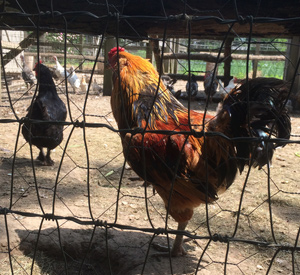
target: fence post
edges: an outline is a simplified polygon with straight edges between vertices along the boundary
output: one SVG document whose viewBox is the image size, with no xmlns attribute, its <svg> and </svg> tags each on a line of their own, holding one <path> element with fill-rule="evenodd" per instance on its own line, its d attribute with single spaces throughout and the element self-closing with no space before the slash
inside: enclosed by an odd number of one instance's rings
<svg viewBox="0 0 300 275">
<path fill-rule="evenodd" d="M 300 57 L 300 51 L 299 47 L 300 43 L 300 36 L 293 36 L 288 45 L 289 45 L 287 51 L 288 58 L 286 58 L 285 64 L 284 79 L 288 81 L 291 81 L 294 75 L 295 71 L 295 67 Z M 295 108 L 298 109 L 300 108 L 300 84 L 299 71 L 296 76 L 292 92 L 293 95 L 292 98 L 295 98 Z"/>
<path fill-rule="evenodd" d="M 257 77 L 257 73 L 258 63 L 260 61 L 256 60 L 253 60 L 253 69 L 252 78 L 256 78 Z M 255 51 L 255 55 L 259 55 L 260 53 L 260 41 L 262 40 L 258 39 L 257 38 L 257 42 Z"/>
<path fill-rule="evenodd" d="M 1 59 L 0 62 L 0 102 L 2 102 L 2 68 Z M 2 43 L 2 30 L 0 30 L 0 43 Z"/>
<path fill-rule="evenodd" d="M 112 72 L 106 65 L 108 61 L 108 54 L 112 47 L 113 48 L 115 46 L 116 42 L 114 37 L 107 37 L 104 42 L 104 70 L 103 89 L 103 95 L 106 96 L 110 96 L 112 91 Z"/>
<path fill-rule="evenodd" d="M 179 51 L 179 38 L 177 38 L 175 39 L 174 37 L 175 44 L 174 51 L 176 55 Z M 174 60 L 173 63 L 174 67 L 173 65 L 173 73 L 176 74 L 177 74 L 178 67 L 178 63 L 177 60 Z"/>
<path fill-rule="evenodd" d="M 146 46 L 146 59 L 148 59 L 152 65 L 153 60 L 152 55 L 152 49 L 150 43 L 148 42 Z"/>
<path fill-rule="evenodd" d="M 231 76 L 230 72 L 231 68 L 232 57 L 231 56 L 231 46 L 233 41 L 233 37 L 228 37 L 225 42 L 224 49 L 224 86 L 227 86 L 230 80 Z"/>
<path fill-rule="evenodd" d="M 160 72 L 160 68 L 161 60 L 159 44 L 159 40 L 157 38 L 156 40 L 152 39 L 151 41 L 150 39 L 150 44 L 151 44 L 154 55 L 155 60 L 156 64 L 156 68 L 158 72 L 159 73 L 163 73 L 164 71 L 164 65 L 162 62 L 162 72 Z"/>
<path fill-rule="evenodd" d="M 164 67 L 163 73 L 169 73 L 173 72 L 171 70 L 171 63 L 170 65 L 171 61 L 169 60 L 163 60 L 163 69 Z M 172 44 L 171 39 L 170 40 L 169 38 L 170 42 L 166 42 L 165 46 L 164 53 L 170 53 L 171 51 Z"/>
<path fill-rule="evenodd" d="M 79 38 L 80 40 L 79 45 L 80 43 L 79 47 L 80 53 L 83 53 L 83 43 L 84 45 L 83 41 L 84 39 L 83 38 L 83 34 L 81 34 Z M 82 63 L 80 63 L 79 66 L 79 70 L 82 70 L 83 68 Z"/>
</svg>

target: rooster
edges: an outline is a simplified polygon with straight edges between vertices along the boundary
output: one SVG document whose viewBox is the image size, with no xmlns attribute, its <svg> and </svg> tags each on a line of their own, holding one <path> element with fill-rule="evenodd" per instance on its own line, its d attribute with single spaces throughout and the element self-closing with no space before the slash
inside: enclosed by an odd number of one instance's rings
<svg viewBox="0 0 300 275">
<path fill-rule="evenodd" d="M 212 98 L 217 91 L 218 85 L 218 80 L 215 75 L 213 79 L 213 73 L 209 71 L 209 72 L 206 73 L 204 77 L 204 91 L 206 95 L 210 102 L 212 102 Z"/>
<path fill-rule="evenodd" d="M 114 86 L 111 97 L 111 105 L 120 133 L 124 156 L 131 167 L 147 184 L 151 184 L 162 199 L 168 212 L 178 223 L 178 230 L 184 230 L 192 216 L 194 208 L 206 202 L 210 203 L 216 200 L 219 194 L 228 189 L 233 182 L 238 171 L 242 172 L 245 165 L 261 168 L 265 165 L 270 163 L 275 148 L 284 145 L 281 139 L 289 139 L 291 130 L 290 119 L 284 107 L 284 103 L 288 94 L 289 89 L 284 81 L 273 78 L 260 78 L 254 79 L 232 90 L 220 105 L 216 116 L 207 115 L 185 108 L 166 88 L 151 63 L 144 59 L 126 52 L 122 47 L 112 49 L 109 53 L 109 63 L 113 73 L 113 82 Z M 172 257 L 186 254 L 183 246 L 183 235 L 176 235 L 171 252 Z M 248 137 L 257 138 L 251 143 L 237 141 L 241 137 Z M 269 141 L 271 136 L 275 136 L 278 140 Z M 128 134 L 128 128 L 133 131 Z M 211 135 L 202 135 L 209 132 Z"/>
<path fill-rule="evenodd" d="M 40 63 L 37 63 L 34 69 L 39 81 L 39 87 L 38 94 L 32 105 L 28 109 L 27 118 L 35 120 L 50 121 L 65 121 L 67 113 L 65 105 L 58 95 L 55 86 L 50 70 L 44 65 Z M 42 165 L 49 166 L 54 164 L 53 160 L 50 157 L 51 150 L 57 147 L 63 141 L 63 125 L 40 123 L 33 123 L 26 121 L 22 127 L 22 133 L 26 141 L 33 145 L 35 145 L 40 151 L 39 155 L 37 159 L 41 161 Z M 42 148 L 47 148 L 47 154 L 45 155 Z"/>
</svg>

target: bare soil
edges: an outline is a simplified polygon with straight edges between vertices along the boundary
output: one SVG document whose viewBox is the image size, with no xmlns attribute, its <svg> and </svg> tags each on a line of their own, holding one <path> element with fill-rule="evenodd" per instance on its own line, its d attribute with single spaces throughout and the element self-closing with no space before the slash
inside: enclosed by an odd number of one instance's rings
<svg viewBox="0 0 300 275">
<path fill-rule="evenodd" d="M 161 198 L 153 192 L 151 186 L 146 188 L 134 172 L 126 166 L 123 172 L 124 161 L 119 135 L 112 130 L 117 128 L 110 107 L 110 98 L 92 94 L 86 98 L 85 94 L 70 93 L 68 107 L 69 113 L 67 121 L 83 121 L 102 124 L 109 127 L 82 127 L 65 126 L 63 143 L 52 152 L 52 157 L 55 162 L 54 166 L 49 167 L 41 166 L 36 159 L 38 152 L 37 148 L 29 146 L 18 132 L 20 123 L 2 120 L 0 131 L 0 206 L 15 211 L 26 212 L 1 215 L 0 230 L 0 274 L 7 274 L 19 274 L 59 274 L 76 274 L 81 270 L 82 274 L 142 274 L 194 274 L 198 268 L 198 274 L 223 274 L 225 267 L 227 274 L 266 274 L 274 256 L 270 274 L 287 274 L 300 273 L 300 258 L 299 251 L 277 250 L 277 245 L 294 246 L 297 242 L 299 232 L 300 210 L 299 182 L 298 178 L 300 149 L 297 143 L 290 144 L 276 151 L 270 171 L 270 181 L 267 168 L 259 170 L 251 169 L 247 180 L 247 168 L 242 174 L 237 176 L 235 183 L 213 204 L 197 208 L 193 217 L 186 230 L 200 238 L 184 244 L 188 255 L 172 259 L 152 256 L 156 251 L 150 245 L 152 241 L 162 244 L 168 244 L 166 235 L 154 235 L 143 229 L 165 228 L 166 214 Z M 32 94 L 24 95 L 24 87 L 17 85 L 9 87 L 13 108 L 19 118 L 24 117 L 32 99 Z M 2 95 L 1 112 L 1 119 L 15 119 L 5 90 Z M 299 140 L 300 128 L 299 113 L 291 113 L 293 140 Z M 218 234 L 222 236 L 234 236 L 235 241 L 229 243 L 207 240 L 210 235 Z M 95 228 L 91 225 L 79 223 L 92 221 L 92 219 L 102 221 L 104 225 Z M 203 110 L 204 101 L 192 101 L 192 109 Z M 42 218 L 43 213 L 54 214 L 60 218 L 56 220 L 47 220 Z M 169 217 L 167 225 L 168 229 L 177 229 L 176 221 Z M 208 106 L 209 113 L 215 113 L 216 102 Z M 67 103 L 66 95 L 59 89 L 60 97 Z M 175 235 L 169 234 L 169 240 L 171 245 Z M 237 215 L 242 195 L 241 214 Z M 269 248 L 256 243 L 270 243 Z M 148 193 L 145 201 L 145 189 Z M 271 196 L 271 205 L 267 202 Z M 187 101 L 181 101 L 187 105 Z"/>
</svg>

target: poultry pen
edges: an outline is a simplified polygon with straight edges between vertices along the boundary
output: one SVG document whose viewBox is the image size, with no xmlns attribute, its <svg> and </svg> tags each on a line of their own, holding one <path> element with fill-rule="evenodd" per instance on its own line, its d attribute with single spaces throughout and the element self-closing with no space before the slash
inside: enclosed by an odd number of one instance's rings
<svg viewBox="0 0 300 275">
<path fill-rule="evenodd" d="M 1 92 L 1 155 L 0 243 L 1 274 L 228 274 L 296 274 L 300 272 L 299 237 L 300 206 L 298 173 L 300 122 L 298 107 L 300 82 L 299 73 L 300 6 L 291 1 L 243 1 L 239 0 L 187 1 L 156 0 L 152 1 L 49 1 L 1 1 L 1 29 L 27 31 L 29 35 L 16 47 L 5 53 L 1 42 L 2 87 Z M 274 152 L 272 163 L 268 163 L 260 169 L 246 166 L 243 172 L 237 174 L 231 187 L 214 202 L 202 204 L 196 208 L 186 228 L 180 230 L 168 206 L 168 200 L 163 202 L 158 191 L 145 178 L 146 170 L 139 172 L 123 150 L 120 135 L 147 136 L 142 129 L 119 129 L 111 108 L 112 76 L 108 54 L 112 48 L 121 46 L 128 52 L 142 54 L 129 48 L 138 41 L 145 43 L 144 58 L 150 59 L 159 73 L 157 77 L 163 81 L 168 77 L 177 80 L 175 87 L 183 90 L 194 73 L 200 86 L 211 62 L 210 70 L 227 86 L 233 76 L 233 62 L 239 58 L 244 60 L 237 72 L 243 70 L 244 77 L 240 77 L 237 85 L 248 85 L 256 67 L 264 66 L 256 62 L 263 46 L 268 45 L 271 49 L 265 60 L 283 63 L 280 77 L 290 84 L 278 113 L 291 103 L 293 110 L 289 114 L 292 125 L 290 138 L 256 138 L 255 133 L 249 138 L 239 138 L 245 144 L 266 143 L 269 151 L 276 142 L 282 146 Z M 82 64 L 91 63 L 85 92 L 75 93 L 68 85 L 68 79 L 54 80 L 57 93 L 66 106 L 67 116 L 65 121 L 51 121 L 51 125 L 63 126 L 63 140 L 51 153 L 54 165 L 44 166 L 36 159 L 39 149 L 23 138 L 22 129 L 24 123 L 38 124 L 42 122 L 26 119 L 28 108 L 36 99 L 39 91 L 39 77 L 28 94 L 26 89 L 18 90 L 8 82 L 6 64 L 34 43 L 36 49 L 30 52 L 35 61 L 52 54 L 45 53 L 43 47 L 49 46 L 40 38 L 47 32 L 61 37 L 62 53 L 58 57 L 63 69 L 69 69 L 68 61 L 73 54 L 68 47 L 72 36 L 87 35 L 100 37 L 94 56 L 79 49 L 75 54 L 83 60 Z M 199 101 L 189 95 L 178 98 L 191 114 L 194 109 L 211 119 L 217 118 L 217 102 L 206 99 Z M 219 132 L 201 131 L 204 119 L 183 133 L 188 138 L 210 138 L 218 142 L 229 137 Z M 100 62 L 104 71 L 103 96 L 92 93 L 92 80 Z M 171 247 L 177 234 L 190 240 L 183 243 L 187 255 L 171 258 Z M 213 50 L 198 52 L 196 43 L 201 40 L 219 41 Z M 168 257 L 155 257 L 154 243 L 168 246 Z M 162 133 L 171 139 L 175 132 L 166 128 Z M 267 122 L 263 133 L 276 127 Z M 244 108 L 251 104 L 246 95 Z M 211 163 L 207 162 L 202 167 L 204 172 Z M 140 167 L 147 164 L 141 156 Z M 177 161 L 173 154 L 168 161 Z M 247 52 L 241 57 L 240 49 Z M 114 80 L 119 76 L 117 68 Z M 275 117 L 275 125 L 281 119 Z M 266 74 L 268 78 L 278 75 Z M 149 134 L 157 134 L 154 129 Z M 122 55 L 122 49 L 116 55 Z"/>
</svg>

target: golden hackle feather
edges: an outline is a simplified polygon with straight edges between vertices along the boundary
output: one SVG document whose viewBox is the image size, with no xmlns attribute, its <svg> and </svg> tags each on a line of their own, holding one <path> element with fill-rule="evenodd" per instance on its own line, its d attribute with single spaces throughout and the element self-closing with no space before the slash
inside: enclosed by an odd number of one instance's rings
<svg viewBox="0 0 300 275">
<path fill-rule="evenodd" d="M 146 110 L 150 112 L 149 123 L 151 129 L 157 129 L 156 124 L 156 120 L 160 120 L 168 124 L 169 116 L 177 125 L 179 124 L 178 113 L 182 112 L 186 113 L 187 111 L 180 102 L 173 98 L 163 83 L 154 67 L 149 61 L 126 52 L 119 52 L 119 73 L 118 72 L 118 63 L 116 59 L 116 54 L 112 59 L 111 66 L 113 67 L 114 75 L 113 81 L 114 87 L 114 91 L 112 99 L 112 108 L 118 109 L 124 104 L 125 113 L 126 117 L 119 117 L 118 121 L 120 122 L 119 126 L 127 128 L 126 121 L 133 121 L 136 115 L 134 103 L 142 96 L 147 96 L 153 101 L 153 110 Z M 178 110 L 166 105 L 171 103 L 174 100 L 175 106 L 179 108 Z M 119 74 L 121 79 L 121 87 L 119 87 Z M 136 122 L 138 127 L 143 126 L 137 122 Z"/>
</svg>

